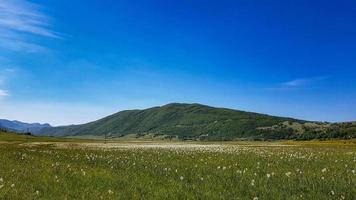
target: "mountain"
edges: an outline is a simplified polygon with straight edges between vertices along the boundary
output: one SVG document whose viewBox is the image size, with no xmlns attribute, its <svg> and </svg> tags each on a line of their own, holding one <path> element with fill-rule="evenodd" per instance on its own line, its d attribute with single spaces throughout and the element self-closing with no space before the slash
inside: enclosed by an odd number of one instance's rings
<svg viewBox="0 0 356 200">
<path fill-rule="evenodd" d="M 26 131 L 33 132 L 37 132 L 41 129 L 44 128 L 48 128 L 52 127 L 48 124 L 32 123 L 26 123 L 14 120 L 15 121 L 12 121 L 4 119 L 0 119 L 0 128 L 14 131 L 19 132 L 28 132 Z"/>
<path fill-rule="evenodd" d="M 258 139 L 306 139 L 336 137 L 355 137 L 354 129 L 356 124 L 352 123 L 345 125 L 343 132 L 339 130 L 341 126 L 336 124 L 317 122 L 311 122 L 289 118 L 272 116 L 263 114 L 242 111 L 223 108 L 216 108 L 199 104 L 185 104 L 173 103 L 162 106 L 150 108 L 142 110 L 130 110 L 122 111 L 99 120 L 85 124 L 67 126 L 44 128 L 39 130 L 36 134 L 50 136 L 104 136 L 105 134 L 109 137 L 122 137 L 126 136 L 143 137 L 147 136 L 169 138 L 176 137 L 182 139 L 201 139 L 216 140 L 221 139 L 230 140 L 239 138 Z M 351 132 L 347 129 L 351 127 Z"/>
</svg>

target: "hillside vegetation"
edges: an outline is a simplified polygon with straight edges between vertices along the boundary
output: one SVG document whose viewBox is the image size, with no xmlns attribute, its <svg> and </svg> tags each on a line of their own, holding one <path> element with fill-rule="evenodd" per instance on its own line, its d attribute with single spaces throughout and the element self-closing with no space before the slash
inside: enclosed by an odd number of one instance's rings
<svg viewBox="0 0 356 200">
<path fill-rule="evenodd" d="M 310 122 L 289 118 L 271 116 L 263 114 L 254 113 L 222 108 L 216 108 L 198 104 L 182 104 L 174 103 L 168 105 L 141 110 L 132 110 L 122 111 L 94 122 L 81 125 L 75 125 L 41 129 L 41 130 L 35 134 L 51 136 L 82 136 L 86 135 L 101 136 L 107 135 L 109 137 L 124 137 L 130 135 L 136 137 L 141 137 L 149 135 L 154 137 L 188 139 L 211 140 L 231 140 L 239 138 L 250 139 L 291 139 L 336 138 L 351 138 L 355 137 L 356 124 L 352 123 L 337 124 Z"/>
</svg>

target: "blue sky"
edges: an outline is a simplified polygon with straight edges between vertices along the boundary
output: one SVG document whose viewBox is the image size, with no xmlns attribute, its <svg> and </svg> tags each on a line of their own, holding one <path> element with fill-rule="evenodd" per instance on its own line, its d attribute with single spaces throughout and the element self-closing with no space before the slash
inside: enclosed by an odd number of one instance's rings
<svg viewBox="0 0 356 200">
<path fill-rule="evenodd" d="M 347 121 L 356 120 L 356 2 L 352 0 L 324 1 L 297 0 L 293 1 L 234 0 L 228 1 L 184 0 L 176 1 L 154 0 L 149 1 L 115 0 L 0 0 L 0 118 L 16 119 L 29 122 L 48 122 L 54 125 L 85 123 L 124 109 L 143 108 L 174 102 L 192 102 L 310 120 L 331 121 Z"/>
</svg>

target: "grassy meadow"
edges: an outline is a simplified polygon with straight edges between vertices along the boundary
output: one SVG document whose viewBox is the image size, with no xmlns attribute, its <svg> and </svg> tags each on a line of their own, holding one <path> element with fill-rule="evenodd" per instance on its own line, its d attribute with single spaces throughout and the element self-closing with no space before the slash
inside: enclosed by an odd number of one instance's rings
<svg viewBox="0 0 356 200">
<path fill-rule="evenodd" d="M 9 134 L 0 134 L 0 199 L 179 199 L 248 199 L 252 200 L 273 199 L 356 199 L 356 148 L 355 141 L 322 143 L 318 142 L 256 142 L 234 143 L 204 143 L 160 142 L 153 143 L 136 142 L 125 142 L 105 144 L 78 140 L 57 140 L 53 138 L 50 142 L 44 142 L 44 138 L 34 138 L 30 139 Z"/>
</svg>

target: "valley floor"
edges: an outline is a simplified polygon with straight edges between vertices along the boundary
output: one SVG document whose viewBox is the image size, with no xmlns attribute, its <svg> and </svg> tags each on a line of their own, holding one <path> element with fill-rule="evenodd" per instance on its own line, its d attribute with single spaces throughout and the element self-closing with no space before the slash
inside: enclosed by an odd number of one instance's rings
<svg viewBox="0 0 356 200">
<path fill-rule="evenodd" d="M 103 142 L 66 140 L 27 138 L 3 139 L 10 137 L 0 136 L 0 184 L 0 199 L 252 199 L 355 199 L 356 193 L 356 148 L 355 141 L 303 142 L 233 142 L 229 143 L 157 142 L 123 142 L 103 144 Z"/>
</svg>

